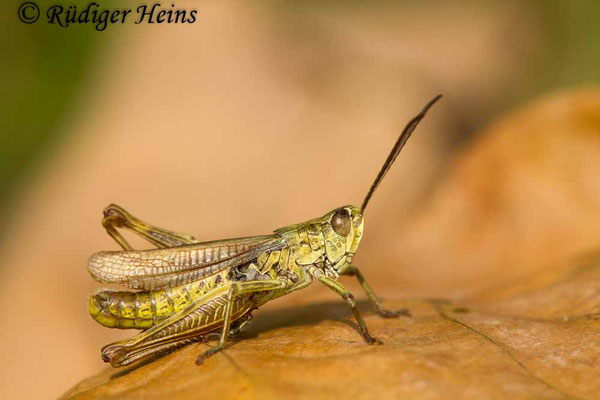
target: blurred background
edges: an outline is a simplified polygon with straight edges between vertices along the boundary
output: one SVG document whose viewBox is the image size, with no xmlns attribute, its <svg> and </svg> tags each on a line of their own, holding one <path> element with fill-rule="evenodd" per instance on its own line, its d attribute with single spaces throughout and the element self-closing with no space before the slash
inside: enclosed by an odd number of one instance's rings
<svg viewBox="0 0 600 400">
<path fill-rule="evenodd" d="M 64 28 L 40 23 L 25 25 L 16 18 L 17 2 L 2 2 L 3 57 L 0 66 L 4 95 L 0 97 L 0 180 L 1 239 L 0 298 L 2 353 L 1 378 L 4 398 L 53 398 L 104 366 L 99 355 L 101 345 L 133 334 L 103 329 L 87 315 L 87 297 L 101 286 L 88 277 L 84 264 L 92 252 L 117 248 L 100 225 L 102 209 L 113 201 L 151 224 L 191 234 L 202 240 L 268 233 L 278 227 L 318 216 L 339 205 L 360 202 L 404 124 L 432 97 L 440 92 L 446 96 L 429 114 L 374 197 L 366 216 L 366 234 L 356 261 L 383 295 L 456 297 L 485 288 L 496 279 L 518 279 L 520 268 L 505 268 L 511 263 L 533 270 L 544 263 L 519 251 L 519 234 L 527 235 L 526 248 L 552 248 L 548 261 L 589 247 L 600 235 L 593 226 L 571 247 L 559 238 L 574 234 L 577 219 L 552 221 L 558 235 L 543 241 L 538 232 L 514 223 L 486 236 L 446 211 L 444 196 L 451 191 L 455 168 L 469 168 L 461 154 L 477 146 L 491 121 L 529 104 L 536 98 L 571 89 L 593 87 L 600 79 L 600 3 L 593 1 L 350 1 L 177 1 L 177 6 L 198 9 L 197 23 L 189 25 L 114 25 L 98 33 L 91 24 Z M 569 147 L 582 168 L 599 172 L 589 146 L 600 146 L 597 138 Z M 436 253 L 457 229 L 487 240 L 489 247 L 460 242 L 443 254 Z M 533 198 L 524 183 L 514 207 Z M 586 196 L 585 209 L 596 210 L 598 196 Z M 503 178 L 493 174 L 479 177 L 474 186 Z M 479 252 L 465 259 L 456 254 L 473 246 Z M 562 202 L 566 208 L 581 210 L 582 205 L 573 199 Z M 284 301 L 290 304 L 307 300 L 299 292 Z M 314 287 L 309 298 L 329 296 L 323 289 Z M 496 172 L 512 153 L 487 167 Z M 595 182 L 589 182 L 590 193 L 600 194 Z M 106 1 L 103 7 L 123 6 L 122 2 Z M 554 180 L 543 181 L 551 194 Z M 132 239 L 138 248 L 150 246 Z"/>
</svg>

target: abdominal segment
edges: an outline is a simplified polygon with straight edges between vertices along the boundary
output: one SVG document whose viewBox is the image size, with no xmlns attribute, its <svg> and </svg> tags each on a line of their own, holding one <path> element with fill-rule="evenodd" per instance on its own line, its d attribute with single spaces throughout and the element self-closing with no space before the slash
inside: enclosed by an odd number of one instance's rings
<svg viewBox="0 0 600 400">
<path fill-rule="evenodd" d="M 151 291 L 130 292 L 126 291 L 102 291 L 92 296 L 89 301 L 89 311 L 92 317 L 103 326 L 122 329 L 147 329 L 184 309 L 209 291 L 223 284 L 227 271 L 222 272 L 211 276 L 204 279 L 174 287 Z"/>
</svg>

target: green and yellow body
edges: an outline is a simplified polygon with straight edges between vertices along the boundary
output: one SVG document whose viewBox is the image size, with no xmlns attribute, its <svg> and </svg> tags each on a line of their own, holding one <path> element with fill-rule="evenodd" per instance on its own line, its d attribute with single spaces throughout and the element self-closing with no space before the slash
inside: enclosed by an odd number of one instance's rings
<svg viewBox="0 0 600 400">
<path fill-rule="evenodd" d="M 106 327 L 124 329 L 141 329 L 146 330 L 132 339 L 107 346 L 102 355 L 114 365 L 124 365 L 146 356 L 146 352 L 155 347 L 162 351 L 200 338 L 204 335 L 221 330 L 225 321 L 225 310 L 228 295 L 234 284 L 259 281 L 276 281 L 281 285 L 274 289 L 235 295 L 231 307 L 231 323 L 248 319 L 250 312 L 269 301 L 304 287 L 321 274 L 335 278 L 349 265 L 362 236 L 363 220 L 357 207 L 347 206 L 333 211 L 320 218 L 278 229 L 270 235 L 211 242 L 182 244 L 178 246 L 146 250 L 132 250 L 96 253 L 89 260 L 88 269 L 94 278 L 102 282 L 118 283 L 133 288 L 148 289 L 135 292 L 102 290 L 89 299 L 89 312 L 95 320 Z M 344 237 L 335 232 L 330 221 L 337 212 L 349 217 Z M 137 355 L 139 349 L 145 350 Z"/>
</svg>

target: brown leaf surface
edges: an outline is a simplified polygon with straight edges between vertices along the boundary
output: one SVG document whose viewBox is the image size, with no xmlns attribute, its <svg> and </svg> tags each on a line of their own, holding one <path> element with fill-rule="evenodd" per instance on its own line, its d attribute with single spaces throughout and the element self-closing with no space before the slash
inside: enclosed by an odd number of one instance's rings
<svg viewBox="0 0 600 400">
<path fill-rule="evenodd" d="M 527 108 L 497 124 L 462 155 L 429 204 L 405 232 L 403 249 L 410 249 L 402 267 L 412 273 L 413 282 L 430 280 L 429 290 L 423 282 L 421 293 L 440 293 L 454 301 L 401 297 L 394 285 L 399 272 L 389 271 L 393 279 L 383 280 L 376 274 L 373 286 L 384 293 L 386 307 L 409 308 L 413 317 L 387 320 L 370 313 L 365 301 L 359 305 L 372 332 L 386 343 L 382 346 L 367 346 L 361 341 L 348 308 L 328 292 L 308 289 L 258 311 L 251 328 L 225 350 L 198 367 L 193 362 L 206 345 L 194 344 L 147 364 L 120 370 L 108 368 L 93 378 L 86 379 L 64 395 L 64 399 L 155 399 L 240 398 L 245 399 L 298 398 L 388 398 L 543 399 L 600 398 L 600 254 L 572 259 L 569 255 L 597 245 L 600 241 L 596 228 L 599 214 L 597 184 L 592 173 L 600 164 L 600 93 L 584 92 L 559 96 Z M 350 285 L 360 299 L 359 288 Z"/>
<path fill-rule="evenodd" d="M 421 398 L 559 399 L 574 398 L 596 398 L 600 392 L 600 302 L 600 255 L 591 262 L 566 271 L 550 270 L 546 276 L 537 276 L 516 291 L 510 286 L 495 293 L 502 300 L 467 299 L 459 305 L 443 301 L 427 300 L 387 301 L 390 306 L 410 308 L 414 317 L 386 320 L 369 313 L 366 320 L 374 333 L 386 343 L 382 346 L 367 346 L 359 338 L 350 314 L 342 302 L 320 302 L 260 313 L 253 327 L 223 353 L 210 359 L 200 367 L 194 364 L 195 357 L 205 348 L 203 344 L 192 345 L 138 368 L 119 370 L 108 368 L 99 375 L 82 382 L 65 395 L 65 399 L 155 399 L 238 398 L 249 399 L 304 398 Z M 540 287 L 540 278 L 547 281 Z"/>
</svg>

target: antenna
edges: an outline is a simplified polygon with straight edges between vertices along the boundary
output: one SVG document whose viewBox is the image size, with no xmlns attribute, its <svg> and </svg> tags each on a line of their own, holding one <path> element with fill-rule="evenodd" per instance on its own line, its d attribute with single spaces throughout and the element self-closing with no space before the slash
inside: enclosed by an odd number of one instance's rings
<svg viewBox="0 0 600 400">
<path fill-rule="evenodd" d="M 411 119 L 402 132 L 387 158 L 364 199 L 361 208 L 361 213 L 363 213 L 367 205 L 378 186 L 383 179 L 385 175 L 391 167 L 398 155 L 419 123 L 424 117 L 429 109 L 442 97 L 442 95 L 438 95 L 428 102 L 418 115 Z"/>
</svg>

